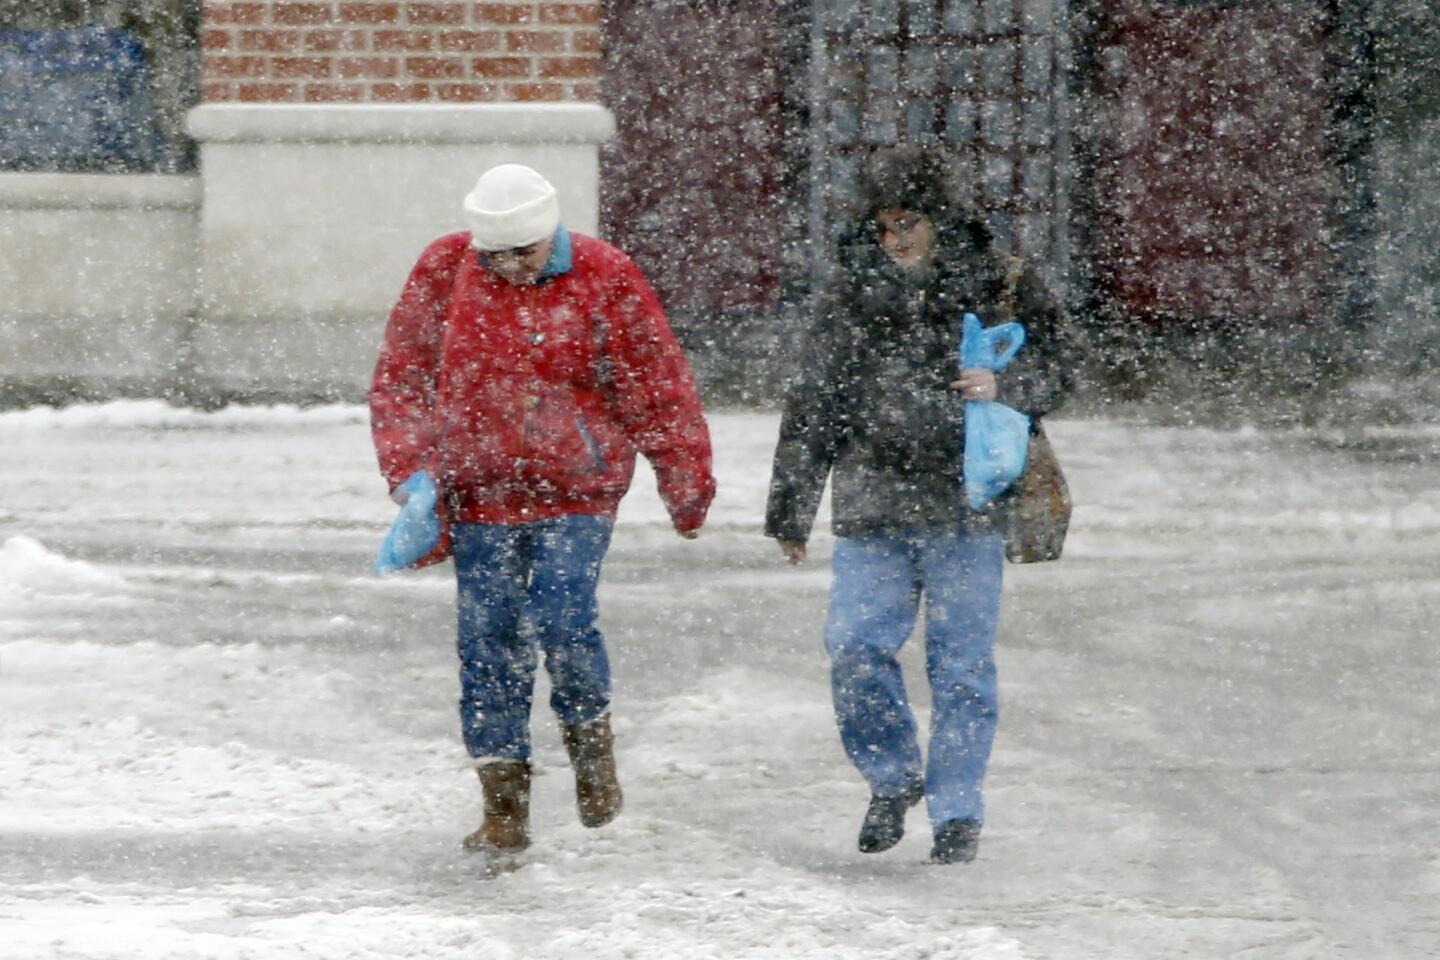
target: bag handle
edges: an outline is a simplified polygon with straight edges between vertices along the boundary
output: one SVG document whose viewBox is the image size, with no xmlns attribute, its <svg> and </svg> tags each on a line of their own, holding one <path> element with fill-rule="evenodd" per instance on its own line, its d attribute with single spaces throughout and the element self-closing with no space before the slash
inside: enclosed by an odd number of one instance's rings
<svg viewBox="0 0 1440 960">
<path fill-rule="evenodd" d="M 1015 356 L 1024 344 L 1026 339 L 1024 326 L 1017 322 L 1009 322 L 986 330 L 989 347 L 993 347 L 998 340 L 1006 340 L 1006 346 L 994 356 L 994 369 L 1000 369 L 1007 365 Z"/>
<path fill-rule="evenodd" d="M 999 370 L 1011 361 L 1025 343 L 1026 337 L 1023 325 L 1017 322 L 1010 322 L 988 328 L 984 328 L 977 314 L 967 313 L 963 316 L 961 351 L 961 366 Z M 1004 348 L 996 352 L 996 344 L 1005 341 Z"/>
</svg>

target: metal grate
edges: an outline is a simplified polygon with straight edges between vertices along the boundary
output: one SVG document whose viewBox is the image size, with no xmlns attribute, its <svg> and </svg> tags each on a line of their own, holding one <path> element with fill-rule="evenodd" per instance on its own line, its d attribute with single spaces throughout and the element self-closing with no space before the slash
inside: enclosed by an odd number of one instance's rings
<svg viewBox="0 0 1440 960">
<path fill-rule="evenodd" d="M 1033 257 L 1054 253 L 1057 185 L 1056 152 L 1056 17 L 1054 0 L 818 0 L 814 8 L 814 35 L 818 52 L 813 115 L 819 128 L 812 168 L 814 193 L 831 238 L 853 212 L 859 170 L 865 156 L 875 149 L 894 145 L 941 146 L 957 155 L 956 175 L 963 197 L 988 216 L 1003 248 Z"/>
</svg>

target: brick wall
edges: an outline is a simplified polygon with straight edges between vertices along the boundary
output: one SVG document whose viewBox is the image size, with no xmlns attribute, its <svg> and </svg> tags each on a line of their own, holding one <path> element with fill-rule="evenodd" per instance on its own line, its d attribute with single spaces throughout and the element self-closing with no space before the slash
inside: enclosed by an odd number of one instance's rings
<svg viewBox="0 0 1440 960">
<path fill-rule="evenodd" d="M 242 2 L 206 1 L 202 10 L 202 100 L 210 102 L 334 103 L 341 102 L 433 102 L 594 101 L 599 100 L 601 4 L 594 2 L 408 0 L 404 2 L 293 2 L 289 0 L 250 0 Z"/>
</svg>

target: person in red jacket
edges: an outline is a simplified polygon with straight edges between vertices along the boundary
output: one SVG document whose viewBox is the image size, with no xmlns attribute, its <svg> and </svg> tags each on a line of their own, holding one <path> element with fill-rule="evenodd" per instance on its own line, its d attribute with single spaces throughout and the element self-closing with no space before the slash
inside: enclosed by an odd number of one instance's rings
<svg viewBox="0 0 1440 960">
<path fill-rule="evenodd" d="M 530 750 L 529 722 L 538 644 L 553 686 L 551 700 L 574 771 L 580 818 L 586 826 L 601 826 L 617 816 L 624 801 L 616 772 L 610 716 L 610 669 L 597 619 L 596 586 L 618 504 L 631 482 L 637 450 L 651 462 L 674 527 L 682 537 L 695 538 L 715 492 L 709 436 L 691 371 L 655 295 L 635 264 L 616 247 L 562 226 L 554 187 L 532 168 L 506 163 L 486 171 L 463 203 L 469 230 L 438 238 L 420 255 L 390 316 L 370 393 L 372 432 L 382 472 L 392 491 L 421 470 L 437 484 L 457 572 L 462 734 L 484 790 L 484 823 L 464 841 L 468 849 L 505 854 L 529 845 Z"/>
</svg>

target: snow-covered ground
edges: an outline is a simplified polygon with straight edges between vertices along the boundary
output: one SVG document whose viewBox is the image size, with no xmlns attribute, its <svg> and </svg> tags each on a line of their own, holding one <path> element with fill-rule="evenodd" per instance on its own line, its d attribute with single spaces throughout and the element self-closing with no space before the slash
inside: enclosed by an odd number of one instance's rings
<svg viewBox="0 0 1440 960">
<path fill-rule="evenodd" d="M 205 415 L 143 402 L 0 414 L 0 958 L 216 958 L 1016 958 L 1423 958 L 1440 952 L 1440 429 L 1420 427 L 1324 432 L 1158 428 L 1124 420 L 1057 419 L 1050 427 L 1079 504 L 1064 561 L 1009 571 L 1001 644 L 1002 724 L 988 789 L 990 816 L 978 863 L 933 868 L 921 811 L 896 851 L 867 858 L 853 848 L 867 793 L 844 759 L 832 725 L 820 633 L 830 540 L 820 536 L 805 567 L 788 569 L 759 531 L 775 418 L 738 412 L 713 416 L 721 493 L 703 538 L 687 544 L 670 533 L 646 472 L 623 507 L 600 598 L 617 674 L 615 713 L 627 811 L 596 832 L 578 826 L 562 746 L 539 691 L 534 845 L 515 872 L 488 878 L 457 842 L 479 819 L 479 791 L 456 733 L 450 568 L 375 580 L 367 570 L 391 511 L 374 468 L 362 409 L 238 408 Z M 913 681 L 921 681 L 919 643 L 905 650 Z"/>
</svg>

